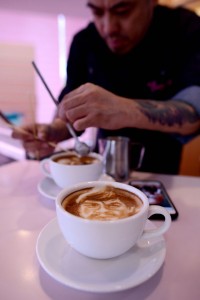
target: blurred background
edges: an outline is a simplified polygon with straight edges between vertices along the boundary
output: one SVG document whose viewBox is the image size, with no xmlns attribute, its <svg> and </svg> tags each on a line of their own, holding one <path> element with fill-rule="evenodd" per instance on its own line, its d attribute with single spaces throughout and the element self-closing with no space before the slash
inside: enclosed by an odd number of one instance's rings
<svg viewBox="0 0 200 300">
<path fill-rule="evenodd" d="M 35 61 L 55 97 L 57 97 L 66 80 L 66 67 L 69 48 L 72 39 L 75 33 L 85 26 L 90 21 L 90 15 L 88 10 L 85 5 L 85 0 L 18 0 L 0 0 L 0 96 L 0 110 L 3 111 L 10 120 L 17 125 L 25 124 L 34 121 L 47 123 L 52 120 L 55 110 L 55 106 L 33 68 L 31 62 Z M 200 15 L 200 1 L 174 0 L 159 0 L 161 4 L 175 7 L 178 6 L 184 6 L 194 11 Z M 95 134 L 95 129 L 89 129 L 82 138 L 92 144 Z M 199 147 L 197 152 L 195 140 L 195 157 L 198 156 L 198 170 L 193 170 L 190 172 L 199 174 Z M 186 155 L 192 151 L 186 149 Z M 186 172 L 183 167 L 181 173 Z M 198 138 L 196 143 L 199 145 Z M 2 146 L 0 142 L 0 151 Z"/>
</svg>

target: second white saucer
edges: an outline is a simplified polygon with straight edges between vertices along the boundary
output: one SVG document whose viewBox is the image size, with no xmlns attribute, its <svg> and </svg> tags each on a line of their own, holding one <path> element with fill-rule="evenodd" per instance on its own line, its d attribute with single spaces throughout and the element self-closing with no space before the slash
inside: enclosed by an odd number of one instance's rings
<svg viewBox="0 0 200 300">
<path fill-rule="evenodd" d="M 50 199 L 55 200 L 58 194 L 61 190 L 62 189 L 58 186 L 56 184 L 52 179 L 48 177 L 44 177 L 39 183 L 37 187 L 39 192 L 44 196 Z"/>
<path fill-rule="evenodd" d="M 39 193 L 46 197 L 50 199 L 55 200 L 58 194 L 58 193 L 63 189 L 56 185 L 56 184 L 53 179 L 52 179 L 48 177 L 44 177 L 39 183 L 37 187 L 39 192 Z M 106 174 L 102 174 L 99 179 L 99 180 L 108 181 L 114 181 L 114 179 L 110 176 Z"/>
</svg>

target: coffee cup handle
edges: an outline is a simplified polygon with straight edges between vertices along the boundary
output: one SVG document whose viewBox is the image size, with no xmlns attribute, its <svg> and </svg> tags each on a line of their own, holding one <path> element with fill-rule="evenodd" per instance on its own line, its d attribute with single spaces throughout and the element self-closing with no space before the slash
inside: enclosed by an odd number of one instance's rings
<svg viewBox="0 0 200 300">
<path fill-rule="evenodd" d="M 156 205 L 152 205 L 149 207 L 148 218 L 153 215 L 156 214 L 160 214 L 164 216 L 165 220 L 163 221 L 162 225 L 154 229 L 145 229 L 141 237 L 141 239 L 147 239 L 159 236 L 165 233 L 169 228 L 171 224 L 171 217 L 167 210 L 164 208 L 160 206 Z"/>
<path fill-rule="evenodd" d="M 50 159 L 46 158 L 44 159 L 40 162 L 40 166 L 41 170 L 45 176 L 50 177 L 48 178 L 52 178 L 50 171 L 48 167 L 49 165 L 49 160 Z"/>
</svg>

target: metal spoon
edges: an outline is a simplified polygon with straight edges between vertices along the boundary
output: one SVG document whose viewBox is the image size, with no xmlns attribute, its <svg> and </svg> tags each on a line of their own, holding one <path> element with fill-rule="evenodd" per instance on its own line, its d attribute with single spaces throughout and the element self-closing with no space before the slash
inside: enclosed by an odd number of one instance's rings
<svg viewBox="0 0 200 300">
<path fill-rule="evenodd" d="M 68 123 L 66 124 L 68 131 L 69 129 L 70 134 L 74 137 L 75 141 L 75 147 L 74 145 L 75 150 L 79 155 L 83 156 L 89 154 L 91 150 L 89 146 L 85 143 L 80 141 L 77 136 L 76 133 L 70 123 Z"/>
<path fill-rule="evenodd" d="M 69 122 L 66 124 L 67 128 L 72 136 L 75 140 L 75 144 L 74 148 L 77 153 L 82 156 L 89 154 L 89 153 L 91 150 L 89 146 L 85 143 L 80 141 L 77 136 L 75 131 L 71 124 Z M 51 98 L 55 104 L 57 106 L 58 106 L 58 102 L 54 97 L 52 93 L 44 79 L 41 73 L 36 65 L 34 61 L 33 60 L 32 64 L 35 70 L 39 76 L 41 80 L 49 94 Z"/>
</svg>

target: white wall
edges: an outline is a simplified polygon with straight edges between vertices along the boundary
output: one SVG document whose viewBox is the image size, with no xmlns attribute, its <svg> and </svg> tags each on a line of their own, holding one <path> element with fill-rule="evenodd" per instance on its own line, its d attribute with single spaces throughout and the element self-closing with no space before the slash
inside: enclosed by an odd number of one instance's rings
<svg viewBox="0 0 200 300">
<path fill-rule="evenodd" d="M 59 13 L 65 15 L 66 19 L 66 57 L 67 57 L 71 41 L 75 33 L 85 26 L 89 22 L 90 18 L 89 13 L 85 7 L 85 0 L 16 0 L 0 0 L 0 26 L 3 30 L 0 31 L 0 43 L 17 43 L 30 44 L 34 45 L 36 54 L 35 58 L 39 68 L 52 91 L 55 97 L 57 97 L 63 85 L 62 78 L 59 78 L 59 60 L 58 29 L 57 18 Z M 55 110 L 55 107 L 40 80 L 35 73 L 37 110 L 36 121 L 38 122 L 47 123 L 51 121 Z M 82 138 L 91 144 L 93 143 L 93 137 L 95 134 L 95 130 L 90 129 L 85 132 Z"/>
<path fill-rule="evenodd" d="M 59 53 L 58 30 L 58 20 L 57 22 L 58 13 L 64 14 L 66 18 L 66 38 L 65 36 L 66 45 L 65 54 L 67 58 L 71 41 L 75 33 L 85 26 L 89 22 L 89 17 L 84 14 L 84 1 L 78 0 L 79 4 L 75 10 L 75 8 L 77 1 L 57 0 L 44 0 L 40 1 L 36 0 L 32 1 L 26 0 L 5 0 L 0 0 L 0 26 L 3 30 L 0 31 L 0 43 L 11 43 L 30 44 L 34 46 L 35 50 L 35 61 L 56 98 L 58 96 L 63 86 L 63 78 L 60 77 L 59 70 Z M 36 111 L 37 111 L 36 120 L 39 122 L 47 122 L 51 121 L 55 110 L 55 106 L 52 102 L 49 96 L 37 75 L 35 73 L 36 97 L 37 106 Z M 80 15 L 85 15 L 81 17 Z"/>
<path fill-rule="evenodd" d="M 24 11 L 37 12 L 44 13 L 57 14 L 55 15 L 62 13 L 68 16 L 72 17 L 89 18 L 89 13 L 87 8 L 86 7 L 86 0 L 0 0 L 0 8 L 1 8 L 18 11 Z"/>
</svg>

